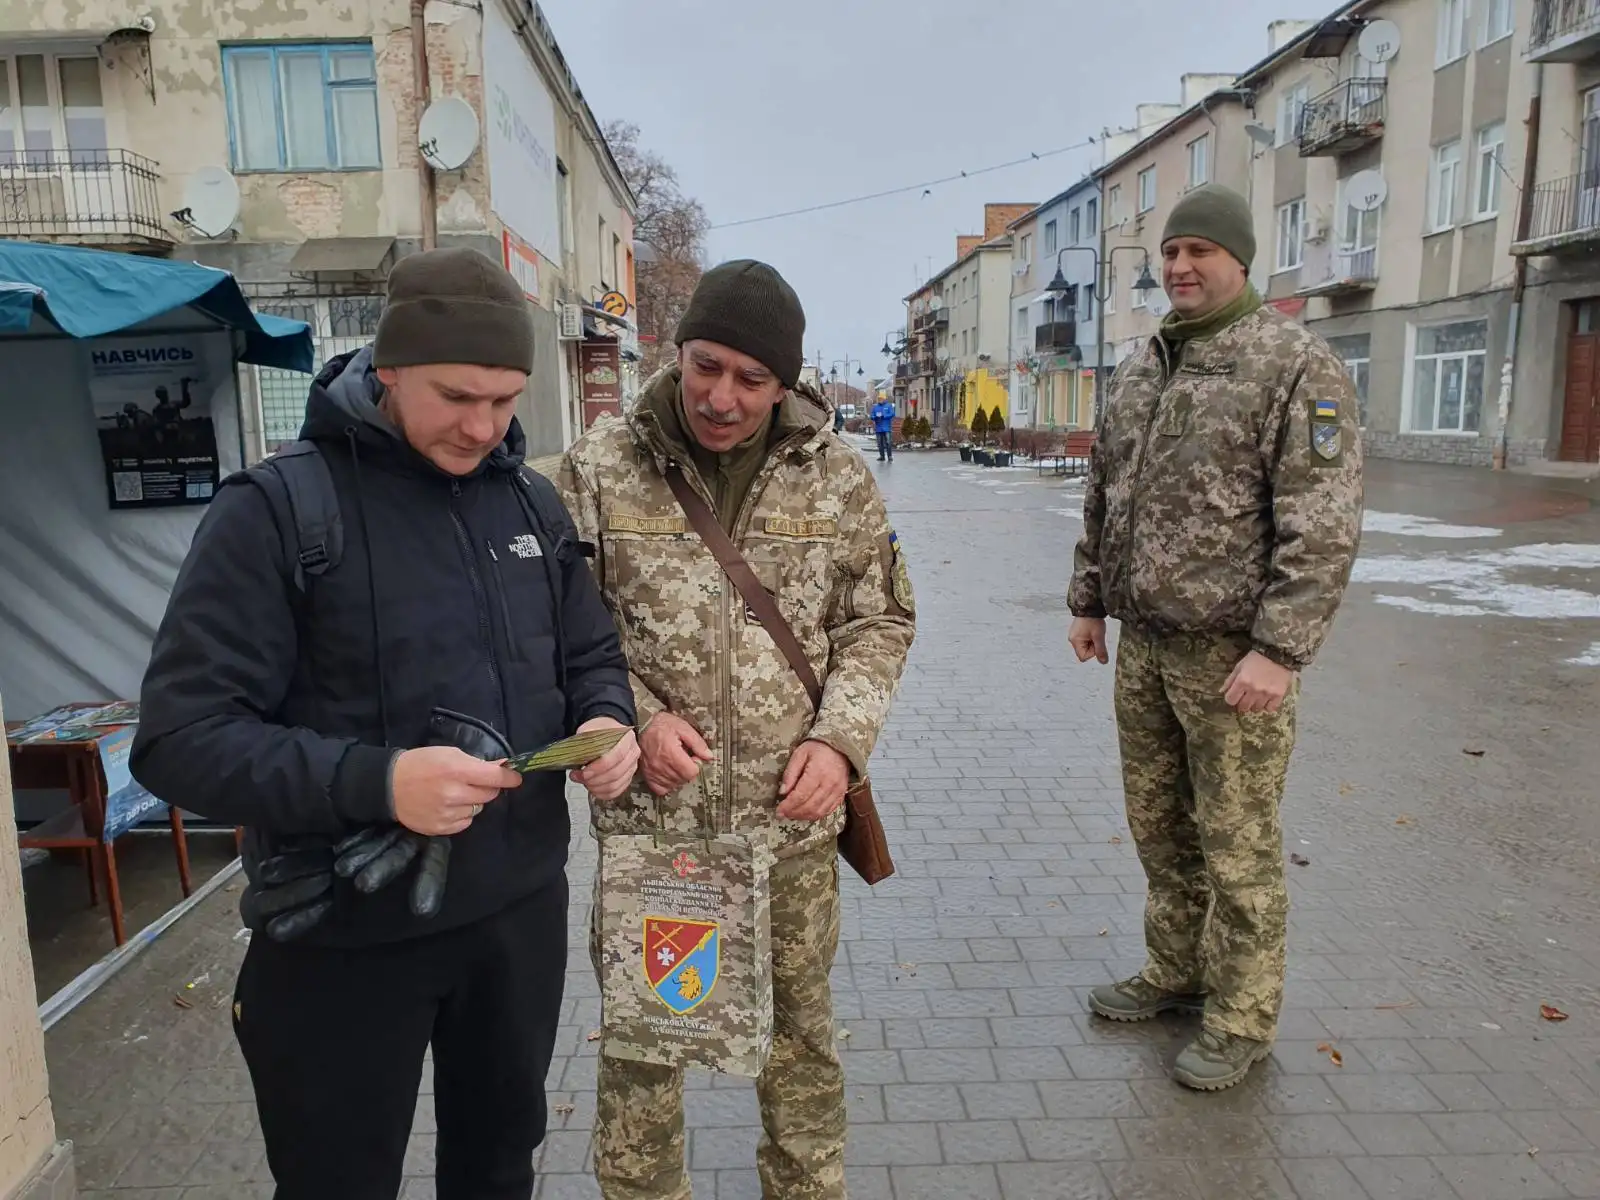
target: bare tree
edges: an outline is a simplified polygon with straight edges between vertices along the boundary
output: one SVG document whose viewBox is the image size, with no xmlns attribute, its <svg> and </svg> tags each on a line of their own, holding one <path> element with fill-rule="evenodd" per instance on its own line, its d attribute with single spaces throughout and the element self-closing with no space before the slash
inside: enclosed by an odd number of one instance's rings
<svg viewBox="0 0 1600 1200">
<path fill-rule="evenodd" d="M 676 356 L 672 336 L 703 271 L 703 259 L 709 220 L 699 201 L 683 195 L 673 168 L 660 155 L 641 146 L 639 128 L 630 122 L 615 120 L 605 125 L 604 136 L 639 205 L 635 222 L 637 319 L 644 372 L 647 376 Z"/>
</svg>

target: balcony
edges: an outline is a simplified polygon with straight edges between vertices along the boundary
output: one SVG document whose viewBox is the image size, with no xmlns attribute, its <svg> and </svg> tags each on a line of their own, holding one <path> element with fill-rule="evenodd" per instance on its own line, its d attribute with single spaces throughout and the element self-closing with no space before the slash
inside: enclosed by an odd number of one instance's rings
<svg viewBox="0 0 1600 1200">
<path fill-rule="evenodd" d="M 68 151 L 10 151 L 0 154 L 0 238 L 65 243 L 127 251 L 171 250 L 175 240 L 161 222 L 156 162 L 123 150 L 72 150 Z"/>
<path fill-rule="evenodd" d="M 904 381 L 910 379 L 913 374 L 913 367 L 911 362 L 903 361 L 896 364 L 894 376 L 896 381 Z"/>
<path fill-rule="evenodd" d="M 1511 251 L 1514 255 L 1556 254 L 1565 251 L 1588 251 L 1600 246 L 1600 168 L 1591 167 L 1583 173 L 1537 184 L 1532 197 L 1530 219 L 1526 237 L 1512 244 Z"/>
<path fill-rule="evenodd" d="M 1042 324 L 1035 328 L 1034 348 L 1037 353 L 1048 354 L 1060 353 L 1077 346 L 1076 321 L 1069 320 Z"/>
<path fill-rule="evenodd" d="M 947 327 L 949 323 L 949 307 L 941 306 L 916 315 L 914 319 L 914 330 L 919 331 L 932 328 Z"/>
<path fill-rule="evenodd" d="M 1600 0 L 1534 0 L 1531 29 L 1526 57 L 1528 61 L 1542 63 L 1573 63 L 1585 61 L 1600 54 Z"/>
<path fill-rule="evenodd" d="M 1380 138 L 1384 130 L 1386 111 L 1386 79 L 1361 78 L 1346 80 L 1307 103 L 1302 116 L 1298 142 L 1300 157 L 1335 156 L 1350 153 Z"/>
<path fill-rule="evenodd" d="M 1333 297 L 1353 295 L 1372 291 L 1377 286 L 1377 247 L 1335 251 L 1329 258 L 1327 273 L 1318 281 L 1297 290 L 1296 295 L 1302 297 Z"/>
</svg>

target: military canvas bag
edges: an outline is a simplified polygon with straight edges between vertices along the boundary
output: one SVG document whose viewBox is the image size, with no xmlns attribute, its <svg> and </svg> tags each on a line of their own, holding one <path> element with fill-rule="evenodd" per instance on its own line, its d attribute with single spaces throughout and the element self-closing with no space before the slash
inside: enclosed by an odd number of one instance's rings
<svg viewBox="0 0 1600 1200">
<path fill-rule="evenodd" d="M 752 1079 L 762 1072 L 771 1051 L 773 1022 L 769 876 L 774 857 L 764 838 L 728 833 L 692 837 L 659 831 L 651 835 L 608 835 L 600 840 L 599 901 L 593 918 L 598 924 L 602 1005 L 601 1053 L 612 1057 L 674 1067 L 696 1066 Z"/>
</svg>

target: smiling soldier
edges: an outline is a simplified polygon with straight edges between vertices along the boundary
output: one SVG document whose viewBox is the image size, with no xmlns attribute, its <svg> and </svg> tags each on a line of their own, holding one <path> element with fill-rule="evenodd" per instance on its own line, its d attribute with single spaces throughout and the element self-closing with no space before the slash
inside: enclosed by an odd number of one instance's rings
<svg viewBox="0 0 1600 1200">
<path fill-rule="evenodd" d="M 1092 1011 L 1115 1021 L 1143 1021 L 1171 1009 L 1204 1010 L 1203 1031 L 1177 1058 L 1175 1079 L 1208 1092 L 1237 1084 L 1270 1050 L 1283 997 L 1287 905 L 1279 808 L 1294 738 L 1299 676 L 1325 640 L 1351 573 L 1362 521 L 1361 451 L 1355 397 L 1342 363 L 1319 336 L 1265 306 L 1247 277 L 1255 249 L 1250 210 L 1242 197 L 1214 184 L 1192 190 L 1176 205 L 1163 233 L 1163 281 L 1173 307 L 1154 338 L 1116 370 L 1093 454 L 1068 604 L 1075 618 L 1068 637 L 1080 661 L 1108 662 L 1105 618 L 1121 621 L 1114 696 L 1128 818 L 1149 883 L 1145 922 L 1147 962 L 1138 976 L 1091 992 Z"/>
<path fill-rule="evenodd" d="M 599 423 L 567 453 L 557 480 L 584 538 L 594 544 L 602 593 L 620 628 L 641 729 L 642 784 L 621 801 L 591 806 L 597 836 L 650 834 L 660 821 L 670 833 L 729 832 L 764 838 L 777 853 L 770 884 L 774 1032 L 771 1056 L 757 1084 L 764 1132 L 757 1156 L 763 1195 L 778 1200 L 831 1200 L 844 1197 L 845 1085 L 833 1032 L 829 977 L 839 938 L 838 853 L 846 790 L 864 775 L 914 636 L 914 601 L 902 554 L 877 487 L 860 454 L 838 439 L 822 399 L 800 380 L 804 318 L 798 298 L 777 272 L 763 263 L 735 260 L 704 275 L 676 332 L 679 361 L 649 382 L 627 420 Z M 682 1070 L 614 1058 L 601 1047 L 594 1154 L 596 1174 L 605 1200 L 686 1200 Z M 820 708 L 689 520 L 673 486 L 687 487 L 731 542 L 777 605 L 823 689 Z"/>
</svg>

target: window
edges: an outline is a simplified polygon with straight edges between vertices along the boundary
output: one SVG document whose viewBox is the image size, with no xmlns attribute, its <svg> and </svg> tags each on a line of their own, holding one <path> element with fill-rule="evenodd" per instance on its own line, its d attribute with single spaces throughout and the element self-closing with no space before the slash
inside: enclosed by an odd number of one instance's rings
<svg viewBox="0 0 1600 1200">
<path fill-rule="evenodd" d="M 564 261 L 572 259 L 575 251 L 572 211 L 572 192 L 571 177 L 564 163 L 559 158 L 557 162 L 558 178 L 558 215 L 563 257 Z"/>
<path fill-rule="evenodd" d="M 381 166 L 374 57 L 369 43 L 318 45 L 230 46 L 222 49 L 232 155 L 235 168 L 243 171 L 372 170 Z"/>
<path fill-rule="evenodd" d="M 1024 260 L 1030 262 L 1032 261 L 1032 237 L 1031 233 L 1024 233 L 1021 239 L 1021 255 Z"/>
<path fill-rule="evenodd" d="M 1015 330 L 1014 337 L 1020 343 L 1025 343 L 1028 332 L 1028 311 L 1026 306 L 1017 308 L 1015 316 Z"/>
<path fill-rule="evenodd" d="M 1309 100 L 1309 82 L 1301 81 L 1286 90 L 1280 102 L 1278 118 L 1277 143 L 1282 145 L 1295 141 L 1299 137 L 1304 111 Z"/>
<path fill-rule="evenodd" d="M 1096 199 L 1090 199 L 1085 205 L 1085 225 L 1087 234 L 1091 238 L 1098 238 L 1099 231 L 1098 208 Z"/>
<path fill-rule="evenodd" d="M 1089 321 L 1094 319 L 1095 292 L 1092 284 L 1083 284 L 1080 288 L 1079 310 L 1084 320 Z"/>
<path fill-rule="evenodd" d="M 1104 304 L 1103 313 L 1108 315 L 1116 313 L 1117 276 L 1115 266 L 1109 268 L 1107 275 L 1106 298 Z"/>
<path fill-rule="evenodd" d="M 609 248 L 607 224 L 603 216 L 598 218 L 597 265 L 601 284 L 606 287 L 609 283 L 609 274 L 607 260 L 607 255 Z"/>
<path fill-rule="evenodd" d="M 1193 188 L 1209 182 L 1209 161 L 1210 135 L 1208 134 L 1188 143 L 1188 187 Z"/>
<path fill-rule="evenodd" d="M 1334 274 L 1361 279 L 1375 279 L 1377 275 L 1377 253 L 1379 233 L 1379 210 L 1362 210 L 1351 204 L 1341 185 L 1337 206 L 1340 217 L 1338 246 L 1334 266 Z"/>
<path fill-rule="evenodd" d="M 1460 183 L 1461 143 L 1457 140 L 1435 147 L 1433 151 L 1428 196 L 1429 232 L 1439 232 L 1450 228 L 1455 224 Z"/>
<path fill-rule="evenodd" d="M 1145 309 L 1147 305 L 1147 299 L 1148 293 L 1140 289 L 1137 285 L 1138 281 L 1136 279 L 1130 287 L 1131 308 L 1138 310 Z"/>
<path fill-rule="evenodd" d="M 1477 135 L 1476 169 L 1477 173 L 1475 192 L 1474 216 L 1480 219 L 1495 216 L 1498 212 L 1502 174 L 1505 129 L 1502 121 L 1480 128 Z"/>
<path fill-rule="evenodd" d="M 1138 189 L 1138 213 L 1142 214 L 1153 210 L 1156 205 L 1156 169 L 1153 165 L 1139 172 L 1137 179 Z"/>
<path fill-rule="evenodd" d="M 1367 400 L 1370 375 L 1370 334 L 1360 334 L 1328 338 L 1328 344 L 1342 360 L 1348 373 L 1357 396 L 1359 424 L 1365 429 L 1367 422 Z"/>
<path fill-rule="evenodd" d="M 1468 49 L 1468 36 L 1467 25 L 1469 0 L 1437 0 L 1438 6 L 1437 15 L 1438 19 L 1436 42 L 1436 67 L 1445 66 L 1463 57 Z"/>
<path fill-rule="evenodd" d="M 1511 35 L 1514 27 L 1513 0 L 1484 0 L 1484 19 L 1480 45 L 1486 46 Z"/>
<path fill-rule="evenodd" d="M 1417 329 L 1413 364 L 1410 431 L 1417 432 L 1478 432 L 1485 386 L 1487 322 L 1480 320 Z"/>
<path fill-rule="evenodd" d="M 1303 253 L 1303 230 L 1305 215 L 1305 198 L 1299 198 L 1279 207 L 1277 211 L 1277 238 L 1276 271 L 1287 271 L 1301 266 Z"/>
<path fill-rule="evenodd" d="M 1109 219 L 1112 225 L 1119 225 L 1122 220 L 1122 192 L 1121 185 L 1117 184 L 1110 189 L 1108 200 L 1108 211 Z"/>
<path fill-rule="evenodd" d="M 1069 217 L 1069 244 L 1078 244 L 1082 239 L 1082 210 L 1076 207 L 1071 210 Z"/>
<path fill-rule="evenodd" d="M 95 57 L 61 57 L 44 54 L 22 54 L 11 58 L 0 56 L 0 161 L 51 165 L 53 153 L 67 148 L 72 162 L 93 163 L 108 146 L 99 72 L 99 60 Z"/>
<path fill-rule="evenodd" d="M 1058 221 L 1052 220 L 1045 224 L 1043 232 L 1043 253 L 1047 256 L 1054 256 L 1058 250 Z"/>
</svg>

